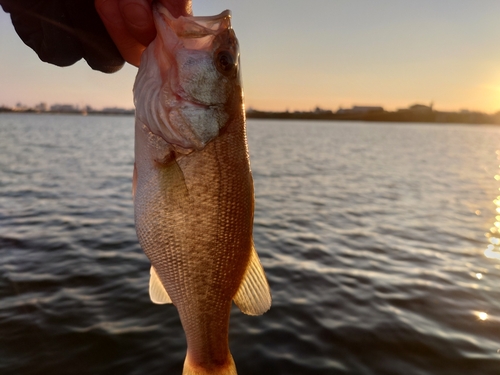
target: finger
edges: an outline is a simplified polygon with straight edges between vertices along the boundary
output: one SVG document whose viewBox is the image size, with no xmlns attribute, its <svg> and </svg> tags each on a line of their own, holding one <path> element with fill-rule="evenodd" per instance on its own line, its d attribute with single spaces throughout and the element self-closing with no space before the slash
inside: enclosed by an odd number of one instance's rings
<svg viewBox="0 0 500 375">
<path fill-rule="evenodd" d="M 151 6 L 152 0 L 119 0 L 119 8 L 125 21 L 125 25 L 132 36 L 145 46 L 152 42 L 156 34 L 156 29 L 154 25 L 153 16 Z M 162 2 L 174 17 L 191 15 L 191 0 L 163 0 Z"/>
<path fill-rule="evenodd" d="M 129 31 L 126 24 L 117 1 L 109 0 L 95 0 L 95 5 L 96 9 L 104 23 L 107 30 L 121 54 L 124 59 L 132 65 L 138 66 L 140 62 L 140 57 L 146 45 L 141 44 Z"/>
<path fill-rule="evenodd" d="M 129 33 L 140 43 L 146 47 L 154 38 L 156 34 L 156 30 L 154 24 L 150 1 L 146 0 L 121 0 L 119 3 L 119 8 L 125 22 L 125 25 Z"/>
</svg>

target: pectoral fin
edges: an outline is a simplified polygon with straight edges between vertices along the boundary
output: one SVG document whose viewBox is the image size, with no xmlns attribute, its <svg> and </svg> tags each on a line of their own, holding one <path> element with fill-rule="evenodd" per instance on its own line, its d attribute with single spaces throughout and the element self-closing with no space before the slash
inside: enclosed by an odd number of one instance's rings
<svg viewBox="0 0 500 375">
<path fill-rule="evenodd" d="M 152 302 L 156 304 L 168 304 L 172 302 L 161 281 L 158 276 L 153 266 L 152 265 L 150 272 L 149 294 Z"/>
<path fill-rule="evenodd" d="M 271 298 L 270 289 L 263 269 L 255 249 L 252 245 L 252 249 L 249 263 L 242 282 L 236 294 L 233 299 L 235 303 L 240 309 L 244 313 L 248 315 L 260 315 L 268 311 L 271 305 Z"/>
</svg>

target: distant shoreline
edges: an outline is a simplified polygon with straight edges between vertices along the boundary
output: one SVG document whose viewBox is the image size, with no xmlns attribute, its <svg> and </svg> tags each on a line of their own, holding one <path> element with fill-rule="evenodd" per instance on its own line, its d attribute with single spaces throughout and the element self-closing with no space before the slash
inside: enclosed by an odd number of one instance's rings
<svg viewBox="0 0 500 375">
<path fill-rule="evenodd" d="M 113 115 L 134 116 L 136 111 L 132 110 L 110 111 L 109 110 L 103 111 L 99 111 L 95 110 L 87 112 L 85 111 L 49 111 L 51 110 L 43 111 L 39 111 L 31 109 L 23 110 L 7 109 L 0 107 L 0 114 L 4 113 L 13 114 L 42 114 L 40 115 L 49 114 L 54 114 L 77 115 L 83 116 L 92 115 Z"/>
<path fill-rule="evenodd" d="M 381 122 L 428 123 L 442 123 L 485 124 L 500 124 L 500 112 L 493 115 L 477 112 L 470 112 L 466 111 L 460 112 L 422 111 L 400 110 L 393 112 L 382 110 L 381 111 L 351 112 L 347 111 L 342 113 L 328 111 L 322 112 L 274 112 L 252 111 L 247 111 L 247 118 L 258 119 L 282 119 L 348 121 Z"/>
<path fill-rule="evenodd" d="M 310 120 L 353 121 L 375 122 L 432 123 L 491 124 L 500 124 L 500 112 L 491 115 L 486 113 L 469 111 L 451 112 L 437 111 L 433 110 L 432 106 L 427 106 L 418 104 L 412 106 L 407 109 L 400 109 L 396 111 L 386 111 L 381 107 L 361 107 L 355 106 L 350 109 L 340 109 L 336 112 L 329 110 L 324 110 L 317 108 L 313 111 L 275 112 L 250 109 L 246 112 L 247 118 L 254 119 Z M 62 114 L 77 115 L 110 115 L 131 116 L 135 115 L 135 109 L 109 108 L 102 110 L 81 110 L 76 108 L 72 108 L 64 110 L 39 110 L 31 108 L 16 108 L 0 107 L 0 113 Z"/>
</svg>

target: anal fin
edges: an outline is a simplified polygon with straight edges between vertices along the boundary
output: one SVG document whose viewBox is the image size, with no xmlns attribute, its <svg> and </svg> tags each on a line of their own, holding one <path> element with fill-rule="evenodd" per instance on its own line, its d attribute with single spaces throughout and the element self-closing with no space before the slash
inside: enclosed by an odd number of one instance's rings
<svg viewBox="0 0 500 375">
<path fill-rule="evenodd" d="M 151 266 L 150 274 L 149 293 L 151 301 L 156 304 L 166 304 L 173 303 L 169 296 L 157 274 L 153 266 Z"/>
<path fill-rule="evenodd" d="M 240 309 L 244 313 L 248 315 L 260 315 L 268 311 L 271 305 L 271 295 L 268 282 L 254 246 L 252 244 L 252 248 L 249 263 L 241 284 L 233 299 L 235 303 Z"/>
</svg>

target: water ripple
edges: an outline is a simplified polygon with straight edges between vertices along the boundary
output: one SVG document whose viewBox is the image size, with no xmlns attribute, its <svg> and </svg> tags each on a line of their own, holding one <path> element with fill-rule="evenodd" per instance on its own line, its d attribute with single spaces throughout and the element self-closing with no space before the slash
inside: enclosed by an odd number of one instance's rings
<svg viewBox="0 0 500 375">
<path fill-rule="evenodd" d="M 500 266 L 498 252 L 498 181 L 500 129 L 486 126 L 444 126 L 326 122 L 249 121 L 248 131 L 256 191 L 255 242 L 272 287 L 273 308 L 262 317 L 248 317 L 233 308 L 229 341 L 240 374 L 358 374 L 362 375 L 497 374 L 500 363 Z M 141 251 L 134 232 L 131 181 L 133 158 L 133 119 L 125 117 L 0 115 L 0 250 L 0 374 L 181 374 L 186 344 L 175 307 L 152 305 L 148 296 L 149 263 Z"/>
</svg>

